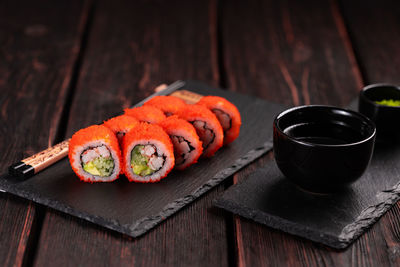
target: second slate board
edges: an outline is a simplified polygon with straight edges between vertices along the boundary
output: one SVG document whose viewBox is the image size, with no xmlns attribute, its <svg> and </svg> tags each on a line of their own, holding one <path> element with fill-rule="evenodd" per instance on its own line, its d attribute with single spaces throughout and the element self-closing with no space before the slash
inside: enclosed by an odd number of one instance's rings
<svg viewBox="0 0 400 267">
<path fill-rule="evenodd" d="M 214 204 L 219 207 L 244 217 L 277 229 L 321 243 L 331 247 L 340 249 L 346 247 L 363 233 L 400 199 L 400 144 L 392 144 L 388 145 L 376 144 L 373 157 L 370 166 L 360 179 L 345 190 L 333 194 L 325 195 L 308 193 L 295 186 L 286 179 L 278 169 L 274 160 L 269 161 L 264 167 L 256 171 L 240 184 L 230 187 Z M 351 108 L 356 109 L 354 103 Z"/>
<path fill-rule="evenodd" d="M 226 98 L 237 106 L 242 116 L 242 126 L 239 138 L 230 145 L 221 149 L 211 159 L 202 159 L 196 164 L 183 171 L 174 171 L 159 183 L 151 184 L 130 183 L 123 176 L 115 182 L 91 184 L 82 182 L 77 178 L 70 168 L 68 160 L 64 159 L 26 181 L 19 181 L 7 175 L 0 177 L 0 190 L 8 192 L 105 227 L 134 237 L 140 236 L 209 190 L 240 169 L 272 148 L 272 123 L 274 116 L 283 110 L 283 106 L 265 101 L 257 98 L 219 89 L 212 88 L 202 83 L 186 81 L 187 82 L 178 81 L 167 88 L 163 93 L 171 93 L 176 90 L 185 89 L 204 95 L 218 95 Z"/>
</svg>

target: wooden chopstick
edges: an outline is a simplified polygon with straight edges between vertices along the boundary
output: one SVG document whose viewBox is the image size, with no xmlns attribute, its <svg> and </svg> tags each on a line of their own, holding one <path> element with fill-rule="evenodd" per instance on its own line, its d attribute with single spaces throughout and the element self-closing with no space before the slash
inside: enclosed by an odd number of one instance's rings
<svg viewBox="0 0 400 267">
<path fill-rule="evenodd" d="M 202 97 L 202 95 L 190 91 L 184 90 L 180 90 L 172 93 L 169 95 L 174 96 L 180 98 L 186 102 L 188 104 L 194 104 L 198 102 Z"/>
<path fill-rule="evenodd" d="M 41 171 L 57 162 L 68 155 L 68 149 L 70 138 L 64 141 L 33 155 L 14 164 L 9 167 L 9 174 L 15 177 L 22 179 L 26 179 Z M 179 90 L 171 93 L 170 95 L 180 98 L 189 104 L 193 104 L 197 102 L 201 99 L 202 95 L 190 91 L 184 90 Z M 161 85 L 156 88 L 157 93 L 160 89 L 164 90 L 167 88 L 165 85 Z"/>
<path fill-rule="evenodd" d="M 21 178 L 28 178 L 60 160 L 65 157 L 68 153 L 68 147 L 70 139 L 68 139 L 44 150 L 27 158 L 22 160 L 19 162 L 14 164 L 9 167 L 9 174 Z"/>
</svg>

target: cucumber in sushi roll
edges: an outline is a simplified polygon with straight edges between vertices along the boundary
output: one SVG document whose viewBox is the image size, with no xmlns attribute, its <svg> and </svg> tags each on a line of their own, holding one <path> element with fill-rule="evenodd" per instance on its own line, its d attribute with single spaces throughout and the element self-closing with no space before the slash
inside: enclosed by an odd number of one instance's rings
<svg viewBox="0 0 400 267">
<path fill-rule="evenodd" d="M 146 123 L 139 123 L 134 129 L 126 134 L 123 140 L 123 151 L 122 155 L 123 159 L 123 170 L 129 181 L 146 183 L 149 182 L 156 182 L 167 176 L 174 166 L 175 160 L 174 158 L 173 147 L 168 135 L 160 126 Z"/>
<path fill-rule="evenodd" d="M 71 166 L 73 170 L 80 179 L 86 182 L 110 182 L 116 180 L 120 172 L 121 160 L 120 150 L 117 138 L 113 132 L 105 126 L 99 125 L 94 125 L 78 131 L 72 137 L 69 144 L 69 152 L 68 154 Z"/>
</svg>

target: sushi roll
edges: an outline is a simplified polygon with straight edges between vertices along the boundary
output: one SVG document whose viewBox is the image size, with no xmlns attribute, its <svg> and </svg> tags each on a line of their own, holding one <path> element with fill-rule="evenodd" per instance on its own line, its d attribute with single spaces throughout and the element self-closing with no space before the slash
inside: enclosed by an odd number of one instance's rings
<svg viewBox="0 0 400 267">
<path fill-rule="evenodd" d="M 124 110 L 125 114 L 126 115 L 131 116 L 135 118 L 141 122 L 145 122 L 153 124 L 156 124 L 160 122 L 166 118 L 166 117 L 163 112 L 159 109 L 152 106 L 140 106 L 142 107 L 138 107 Z"/>
<path fill-rule="evenodd" d="M 78 131 L 72 137 L 69 144 L 69 152 L 68 154 L 71 166 L 73 170 L 80 179 L 86 182 L 110 182 L 116 180 L 120 172 L 121 164 L 121 154 L 117 138 L 113 132 L 105 126 L 99 125 L 94 125 Z"/>
<path fill-rule="evenodd" d="M 241 123 L 241 117 L 239 112 L 236 106 L 224 98 L 216 96 L 206 96 L 201 98 L 197 104 L 206 106 L 209 109 L 215 114 L 219 121 L 223 129 L 224 133 L 224 145 L 228 144 L 232 142 L 239 136 Z"/>
<path fill-rule="evenodd" d="M 174 166 L 175 161 L 174 158 L 173 146 L 168 135 L 160 126 L 146 123 L 139 123 L 135 128 L 135 130 L 128 132 L 125 136 L 123 142 L 123 151 L 122 155 L 123 159 L 123 170 L 129 181 L 146 183 L 149 182 L 156 182 L 167 176 Z"/>
<path fill-rule="evenodd" d="M 185 106 L 186 104 L 183 100 L 177 97 L 173 96 L 155 96 L 145 103 L 144 102 L 144 106 L 152 106 L 157 108 L 164 112 L 164 113 L 167 117 L 176 114 L 178 110 L 179 110 Z"/>
<path fill-rule="evenodd" d="M 133 128 L 139 123 L 139 121 L 133 117 L 125 115 L 122 115 L 115 117 L 108 120 L 102 124 L 111 130 L 112 130 L 117 137 L 120 144 L 122 144 L 122 140 L 123 136 Z"/>
<path fill-rule="evenodd" d="M 223 146 L 223 130 L 216 116 L 209 109 L 204 106 L 195 104 L 196 105 L 187 105 L 182 109 L 178 112 L 178 116 L 183 119 L 191 123 L 194 127 L 199 137 L 202 142 L 203 150 L 203 157 L 209 157 L 213 156 L 216 151 Z"/>
<path fill-rule="evenodd" d="M 165 131 L 169 136 L 172 142 L 174 148 L 175 164 L 175 169 L 182 170 L 195 163 L 201 155 L 203 151 L 202 143 L 199 138 L 193 125 L 185 120 L 179 118 L 175 115 L 169 117 L 160 123 L 159 124 Z"/>
</svg>

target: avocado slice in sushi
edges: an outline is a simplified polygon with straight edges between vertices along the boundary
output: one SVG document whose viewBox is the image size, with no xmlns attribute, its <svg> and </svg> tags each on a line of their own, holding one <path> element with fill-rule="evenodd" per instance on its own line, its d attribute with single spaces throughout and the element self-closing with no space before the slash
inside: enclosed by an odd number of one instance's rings
<svg viewBox="0 0 400 267">
<path fill-rule="evenodd" d="M 82 166 L 85 171 L 90 174 L 103 177 L 107 177 L 112 175 L 115 165 L 114 161 L 109 150 L 106 146 L 102 145 L 101 146 L 88 148 L 82 153 L 81 158 Z"/>
<path fill-rule="evenodd" d="M 83 169 L 90 174 L 105 177 L 107 177 L 111 175 L 114 167 L 114 161 L 110 158 L 112 157 L 104 158 L 100 156 L 85 164 L 83 164 Z"/>
<path fill-rule="evenodd" d="M 131 156 L 131 164 L 133 172 L 137 175 L 144 176 L 150 175 L 157 171 L 163 166 L 164 160 L 162 157 L 157 156 L 156 149 L 151 145 L 137 145 L 132 149 Z"/>
</svg>

